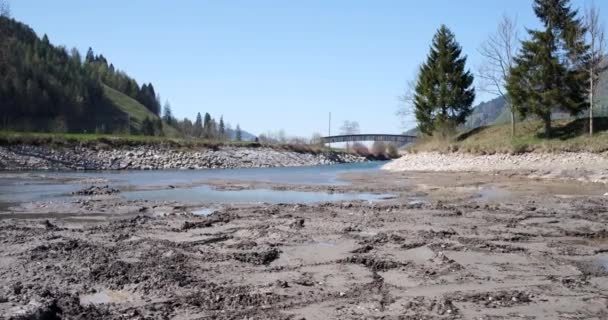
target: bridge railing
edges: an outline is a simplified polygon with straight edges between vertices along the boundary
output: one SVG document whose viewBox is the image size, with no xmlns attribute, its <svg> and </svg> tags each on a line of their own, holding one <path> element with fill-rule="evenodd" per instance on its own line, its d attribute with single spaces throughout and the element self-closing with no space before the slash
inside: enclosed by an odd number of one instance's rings
<svg viewBox="0 0 608 320">
<path fill-rule="evenodd" d="M 418 137 L 414 136 L 406 135 L 382 134 L 354 134 L 350 135 L 341 135 L 321 137 L 321 141 L 324 143 L 354 142 L 367 141 L 379 141 L 392 142 L 409 143 L 414 141 Z"/>
</svg>

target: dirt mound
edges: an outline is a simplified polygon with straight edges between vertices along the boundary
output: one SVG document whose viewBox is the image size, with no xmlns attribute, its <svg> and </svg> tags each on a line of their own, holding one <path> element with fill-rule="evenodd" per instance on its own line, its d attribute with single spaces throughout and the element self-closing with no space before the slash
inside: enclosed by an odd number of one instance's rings
<svg viewBox="0 0 608 320">
<path fill-rule="evenodd" d="M 120 190 L 113 188 L 112 188 L 107 185 L 103 186 L 90 186 L 90 187 L 79 190 L 72 193 L 73 195 L 88 196 L 106 195 L 110 195 L 120 193 Z"/>
<path fill-rule="evenodd" d="M 364 265 L 365 267 L 369 268 L 374 271 L 386 271 L 392 269 L 398 268 L 408 265 L 403 263 L 391 260 L 384 259 L 372 256 L 356 255 L 340 260 L 341 263 L 347 263 Z"/>
<path fill-rule="evenodd" d="M 232 254 L 232 258 L 238 261 L 247 263 L 251 263 L 255 265 L 268 265 L 273 261 L 279 258 L 281 251 L 275 248 L 270 249 L 258 251 L 244 252 L 237 252 Z"/>
</svg>

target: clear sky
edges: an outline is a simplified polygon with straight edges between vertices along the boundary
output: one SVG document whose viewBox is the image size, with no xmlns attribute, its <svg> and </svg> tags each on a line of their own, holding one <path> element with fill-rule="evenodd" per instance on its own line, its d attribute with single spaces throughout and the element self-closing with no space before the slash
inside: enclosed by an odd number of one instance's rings
<svg viewBox="0 0 608 320">
<path fill-rule="evenodd" d="M 481 61 L 476 51 L 480 44 L 496 27 L 498 19 L 505 13 L 517 17 L 520 25 L 535 27 L 538 23 L 532 12 L 531 1 L 519 0 L 502 1 L 488 0 L 425 0 L 421 1 L 387 0 L 123 0 L 88 1 L 77 0 L 10 0 L 12 15 L 33 27 L 39 35 L 46 33 L 54 44 L 76 47 L 84 54 L 89 46 L 142 83 L 151 81 L 164 100 L 170 100 L 175 116 L 194 118 L 197 112 L 208 112 L 217 118 L 221 115 L 234 126 L 239 123 L 242 128 L 255 134 L 284 129 L 287 134 L 308 137 L 314 132 L 328 133 L 328 112 L 332 112 L 332 131 L 336 133 L 343 120 L 359 121 L 362 133 L 400 133 L 403 128 L 395 113 L 406 84 L 427 54 L 430 42 L 437 28 L 443 23 L 453 30 L 469 59 L 468 66 L 473 72 Z M 603 16 L 608 14 L 608 1 L 598 0 Z M 584 8 L 591 0 L 572 1 L 574 6 Z M 488 95 L 478 94 L 478 102 L 490 99 Z"/>
</svg>

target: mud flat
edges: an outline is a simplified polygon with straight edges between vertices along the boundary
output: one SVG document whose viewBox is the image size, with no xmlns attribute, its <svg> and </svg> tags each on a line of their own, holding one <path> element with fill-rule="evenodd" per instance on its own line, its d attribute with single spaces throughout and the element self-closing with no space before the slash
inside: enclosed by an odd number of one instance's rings
<svg viewBox="0 0 608 320">
<path fill-rule="evenodd" d="M 278 185 L 274 188 L 338 192 L 365 191 L 396 194 L 398 198 L 372 203 L 362 201 L 312 204 L 224 204 L 207 210 L 208 216 L 192 214 L 202 209 L 173 202 L 127 201 L 118 194 L 78 197 L 66 203 L 22 203 L 5 210 L 0 218 L 0 318 L 11 319 L 606 319 L 608 315 L 608 203 L 604 185 L 541 181 L 513 176 L 471 173 L 381 173 L 349 174 L 350 186 L 298 186 Z"/>
<path fill-rule="evenodd" d="M 534 178 L 540 178 L 574 180 L 586 182 L 593 182 L 608 183 L 608 154 L 603 154 L 579 152 L 547 153 L 500 154 L 482 155 L 476 155 L 456 152 L 452 153 L 421 152 L 419 153 L 406 153 L 400 158 L 384 166 L 385 170 L 397 172 L 402 171 L 470 172 L 499 172 L 519 174 Z"/>
</svg>

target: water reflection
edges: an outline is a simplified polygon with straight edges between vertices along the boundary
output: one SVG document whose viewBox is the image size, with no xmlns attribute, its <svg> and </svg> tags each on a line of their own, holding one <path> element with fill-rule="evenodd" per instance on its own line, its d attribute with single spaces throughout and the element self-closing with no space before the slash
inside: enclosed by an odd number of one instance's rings
<svg viewBox="0 0 608 320">
<path fill-rule="evenodd" d="M 269 189 L 221 190 L 216 190 L 206 186 L 187 188 L 179 189 L 138 191 L 122 193 L 125 198 L 133 200 L 137 199 L 163 201 L 176 201 L 184 203 L 291 203 L 310 203 L 363 200 L 372 202 L 379 201 L 392 197 L 392 195 L 388 194 L 358 193 L 339 193 L 317 192 L 291 191 L 280 191 Z"/>
</svg>

